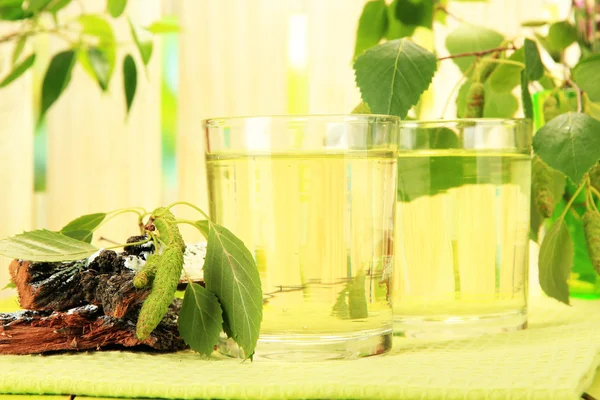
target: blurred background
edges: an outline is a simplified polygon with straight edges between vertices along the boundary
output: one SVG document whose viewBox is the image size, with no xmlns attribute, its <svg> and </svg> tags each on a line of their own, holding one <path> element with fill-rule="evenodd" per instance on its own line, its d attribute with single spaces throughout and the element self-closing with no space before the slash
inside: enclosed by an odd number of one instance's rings
<svg viewBox="0 0 600 400">
<path fill-rule="evenodd" d="M 61 46 L 61 42 L 41 36 L 28 43 L 39 54 L 34 68 L 9 86 L 0 89 L 0 237 L 38 228 L 59 229 L 67 222 L 80 215 L 132 206 L 143 206 L 149 209 L 177 200 L 190 201 L 207 210 L 202 119 L 215 116 L 271 114 L 349 113 L 359 102 L 361 97 L 355 86 L 352 62 L 358 20 L 366 0 L 129 0 L 125 13 L 139 26 L 160 19 L 172 19 L 180 24 L 182 32 L 155 37 L 154 52 L 146 72 L 139 73 L 137 92 L 130 114 L 126 119 L 121 68 L 117 68 L 107 92 L 103 94 L 78 64 L 75 68 L 70 85 L 40 125 L 36 124 L 41 83 L 50 58 Z M 496 29 L 509 37 L 519 34 L 521 21 L 555 17 L 570 5 L 570 1 L 550 0 L 489 0 L 485 2 L 448 2 L 449 11 L 464 20 Z M 441 70 L 433 84 L 425 115 L 437 118 L 452 88 L 460 77 L 457 66 L 450 62 L 441 64 Z M 135 216 L 123 216 L 104 226 L 98 235 L 120 242 L 136 232 Z M 450 17 L 446 26 L 435 25 L 434 35 L 422 39 L 441 56 L 446 54 L 443 37 L 459 23 Z M 113 21 L 119 45 L 117 66 L 127 53 L 134 53 L 126 21 Z M 66 14 L 103 12 L 106 0 L 80 0 L 60 12 Z M 8 72 L 13 44 L 0 44 L 0 77 Z M 0 258 L 0 289 L 8 283 L 7 260 Z M 0 37 L 18 27 L 17 23 L 0 21 Z M 191 241 L 195 237 L 191 230 L 187 232 Z M 10 295 L 9 291 L 2 291 L 0 297 Z"/>
</svg>

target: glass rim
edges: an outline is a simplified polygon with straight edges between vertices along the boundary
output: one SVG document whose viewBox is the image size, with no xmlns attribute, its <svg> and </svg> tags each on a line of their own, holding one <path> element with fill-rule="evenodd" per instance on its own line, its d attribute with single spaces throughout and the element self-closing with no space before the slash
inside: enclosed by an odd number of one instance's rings
<svg viewBox="0 0 600 400">
<path fill-rule="evenodd" d="M 532 119 L 528 118 L 457 118 L 453 119 L 441 119 L 419 120 L 403 120 L 399 121 L 400 127 L 416 127 L 424 125 L 436 125 L 441 126 L 446 125 L 470 124 L 484 126 L 498 125 L 521 126 L 533 123 Z"/>
<path fill-rule="evenodd" d="M 224 126 L 229 121 L 236 122 L 252 120 L 266 120 L 264 119 L 275 120 L 301 121 L 322 120 L 331 118 L 334 122 L 367 122 L 371 121 L 386 122 L 400 122 L 400 118 L 396 116 L 385 114 L 352 114 L 337 113 L 333 114 L 286 114 L 264 115 L 233 116 L 231 117 L 215 117 L 203 119 L 202 122 L 203 127 L 212 128 L 216 128 Z"/>
</svg>

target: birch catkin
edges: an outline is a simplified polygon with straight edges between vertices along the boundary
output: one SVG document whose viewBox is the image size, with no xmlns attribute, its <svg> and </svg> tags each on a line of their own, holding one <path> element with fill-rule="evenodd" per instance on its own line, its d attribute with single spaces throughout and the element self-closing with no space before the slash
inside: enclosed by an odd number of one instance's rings
<svg viewBox="0 0 600 400">
<path fill-rule="evenodd" d="M 464 115 L 465 118 L 482 118 L 483 114 L 485 98 L 485 92 L 484 85 L 480 82 L 473 82 L 469 88 L 466 98 L 467 105 L 465 114 Z"/>
<path fill-rule="evenodd" d="M 167 312 L 172 301 L 182 272 L 183 264 L 183 253 L 185 249 L 185 243 L 179 231 L 175 217 L 168 209 L 160 207 L 152 213 L 152 221 L 159 234 L 160 242 L 165 246 L 162 254 L 155 254 L 151 264 L 137 275 L 137 284 L 145 286 L 151 280 L 153 271 L 155 271 L 151 292 L 142 305 L 136 327 L 136 334 L 139 340 L 145 340 L 159 323 Z M 137 286 L 134 278 L 134 285 Z"/>
<path fill-rule="evenodd" d="M 534 199 L 536 207 L 541 216 L 545 218 L 551 217 L 554 211 L 555 201 L 552 191 L 552 185 L 553 181 L 550 169 L 547 165 L 536 156 L 534 159 L 535 170 L 532 178 L 533 182 L 533 191 L 532 195 Z"/>
<path fill-rule="evenodd" d="M 588 253 L 594 267 L 598 274 L 600 274 L 600 212 L 593 210 L 589 210 L 584 213 L 582 219 Z"/>
<path fill-rule="evenodd" d="M 139 315 L 136 328 L 136 335 L 139 340 L 145 340 L 150 334 L 158 325 L 168 310 L 169 306 L 172 302 L 181 275 L 183 263 L 183 254 L 180 248 L 176 246 L 170 246 L 160 256 L 157 271 L 152 286 L 151 292 L 144 302 Z"/>
</svg>

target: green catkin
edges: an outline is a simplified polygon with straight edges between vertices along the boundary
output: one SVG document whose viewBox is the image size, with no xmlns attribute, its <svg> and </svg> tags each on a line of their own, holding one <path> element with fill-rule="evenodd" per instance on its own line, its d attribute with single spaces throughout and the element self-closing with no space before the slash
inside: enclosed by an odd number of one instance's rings
<svg viewBox="0 0 600 400">
<path fill-rule="evenodd" d="M 543 113 L 545 124 L 556 117 L 562 113 L 559 106 L 558 101 L 554 95 L 550 95 L 543 103 Z"/>
<path fill-rule="evenodd" d="M 588 253 L 594 267 L 598 274 L 600 274 L 600 213 L 595 210 L 589 210 L 584 213 L 582 219 Z"/>
<path fill-rule="evenodd" d="M 160 240 L 165 246 L 164 251 L 160 254 L 156 254 L 144 275 L 139 276 L 138 284 L 147 284 L 151 279 L 152 268 L 155 272 L 151 292 L 144 302 L 137 321 L 136 334 L 139 340 L 145 340 L 158 325 L 168 310 L 169 305 L 171 304 L 181 276 L 183 265 L 183 254 L 185 250 L 185 243 L 177 226 L 175 217 L 167 208 L 161 207 L 153 212 L 151 219 L 159 234 Z"/>
<path fill-rule="evenodd" d="M 138 319 L 136 329 L 136 335 L 139 340 L 145 340 L 158 325 L 167 312 L 169 307 L 172 302 L 181 274 L 183 265 L 183 251 L 177 246 L 170 246 L 160 255 L 159 262 L 155 277 L 152 286 L 151 292 L 142 305 Z"/>
<path fill-rule="evenodd" d="M 185 243 L 177 226 L 175 217 L 168 209 L 161 207 L 156 210 L 153 214 L 154 224 L 159 232 L 161 241 L 167 246 L 176 245 L 180 247 L 182 251 L 185 251 Z"/>
<path fill-rule="evenodd" d="M 540 214 L 543 218 L 547 218 L 551 217 L 554 211 L 555 203 L 554 197 L 552 193 L 552 183 L 553 181 L 550 169 L 547 165 L 536 156 L 535 156 L 533 161 L 534 165 L 534 173 L 532 177 L 532 186 L 533 191 L 532 195 L 537 209 Z"/>
<path fill-rule="evenodd" d="M 484 85 L 480 82 L 473 82 L 470 87 L 467 93 L 466 100 L 467 105 L 465 114 L 464 115 L 465 118 L 482 118 L 483 114 L 485 98 L 485 92 Z"/>
<path fill-rule="evenodd" d="M 497 64 L 493 62 L 491 62 L 485 58 L 481 59 L 477 67 L 477 71 L 476 72 L 478 76 L 478 81 L 481 82 L 485 82 L 494 70 L 495 69 Z M 491 57 L 492 59 L 496 59 L 498 55 Z"/>
<path fill-rule="evenodd" d="M 148 257 L 145 265 L 136 273 L 133 279 L 133 283 L 135 288 L 140 289 L 145 287 L 152 283 L 155 276 L 158 265 L 160 261 L 160 256 L 157 254 L 153 254 Z"/>
</svg>

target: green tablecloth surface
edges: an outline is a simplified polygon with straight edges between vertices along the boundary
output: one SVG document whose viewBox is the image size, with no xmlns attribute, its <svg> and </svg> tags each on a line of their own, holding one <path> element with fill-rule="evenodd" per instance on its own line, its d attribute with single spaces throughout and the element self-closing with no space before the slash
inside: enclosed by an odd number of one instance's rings
<svg viewBox="0 0 600 400">
<path fill-rule="evenodd" d="M 568 307 L 551 300 L 538 298 L 531 301 L 529 330 L 454 341 L 425 341 L 395 338 L 393 351 L 385 355 L 350 361 L 305 362 L 301 363 L 266 362 L 242 363 L 238 360 L 214 358 L 206 361 L 192 352 L 159 355 L 127 352 L 99 352 L 46 356 L 0 356 L 0 393 L 25 395 L 44 394 L 73 394 L 79 396 L 149 398 L 318 399 L 578 399 L 584 391 L 600 398 L 600 378 L 595 377 L 600 361 L 600 301 L 576 302 L 574 307 Z M 13 400 L 19 397 L 6 396 Z"/>
</svg>

